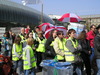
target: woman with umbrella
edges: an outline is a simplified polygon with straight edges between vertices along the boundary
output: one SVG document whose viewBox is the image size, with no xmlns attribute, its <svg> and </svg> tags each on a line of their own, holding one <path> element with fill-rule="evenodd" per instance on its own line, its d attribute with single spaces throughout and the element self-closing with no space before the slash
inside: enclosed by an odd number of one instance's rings
<svg viewBox="0 0 100 75">
<path fill-rule="evenodd" d="M 57 30 L 55 29 L 53 29 L 50 34 L 49 38 L 47 40 L 45 45 L 46 53 L 46 59 L 53 59 L 55 56 L 56 55 L 53 47 L 52 43 L 57 36 Z"/>
</svg>

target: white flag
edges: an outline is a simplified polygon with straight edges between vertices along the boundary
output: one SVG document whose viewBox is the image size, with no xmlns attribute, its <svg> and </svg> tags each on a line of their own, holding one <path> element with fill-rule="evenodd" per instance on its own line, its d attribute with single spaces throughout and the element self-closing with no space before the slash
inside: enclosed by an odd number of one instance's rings
<svg viewBox="0 0 100 75">
<path fill-rule="evenodd" d="M 38 4 L 43 2 L 40 0 L 22 0 L 22 4 L 24 5 L 29 4 Z"/>
</svg>

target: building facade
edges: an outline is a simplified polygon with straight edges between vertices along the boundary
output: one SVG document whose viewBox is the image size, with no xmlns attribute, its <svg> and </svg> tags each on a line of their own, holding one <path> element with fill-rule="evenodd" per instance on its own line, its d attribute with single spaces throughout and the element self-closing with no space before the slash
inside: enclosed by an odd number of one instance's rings
<svg viewBox="0 0 100 75">
<path fill-rule="evenodd" d="M 87 22 L 85 24 L 90 26 L 91 25 L 95 24 L 93 25 L 99 25 L 100 23 L 100 15 L 86 15 L 82 16 L 79 16 L 85 21 Z"/>
</svg>

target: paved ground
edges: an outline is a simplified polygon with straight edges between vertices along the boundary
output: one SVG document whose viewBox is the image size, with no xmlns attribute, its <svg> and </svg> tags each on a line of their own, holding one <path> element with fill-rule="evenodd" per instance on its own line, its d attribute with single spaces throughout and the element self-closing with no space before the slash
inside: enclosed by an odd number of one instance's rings
<svg viewBox="0 0 100 75">
<path fill-rule="evenodd" d="M 35 74 L 37 75 L 42 75 L 42 72 L 38 72 L 38 73 Z"/>
</svg>

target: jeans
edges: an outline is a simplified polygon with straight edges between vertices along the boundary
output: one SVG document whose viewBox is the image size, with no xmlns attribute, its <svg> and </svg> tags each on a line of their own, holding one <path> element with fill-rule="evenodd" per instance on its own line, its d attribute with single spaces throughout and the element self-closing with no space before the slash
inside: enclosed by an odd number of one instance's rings
<svg viewBox="0 0 100 75">
<path fill-rule="evenodd" d="M 32 69 L 26 70 L 24 71 L 24 75 L 36 75 L 35 70 L 35 68 L 30 68 Z"/>
<path fill-rule="evenodd" d="M 82 75 L 82 66 L 78 66 L 78 64 L 76 65 L 77 64 L 72 65 L 74 66 L 74 70 L 77 75 Z"/>
<path fill-rule="evenodd" d="M 76 71 L 77 75 L 82 75 L 82 72 L 80 67 L 77 67 L 75 71 Z"/>
<path fill-rule="evenodd" d="M 94 55 L 94 48 L 91 48 L 92 52 L 91 57 L 90 55 L 90 59 L 91 67 L 94 73 L 94 75 L 96 75 L 98 70 L 96 62 L 96 57 Z"/>
<path fill-rule="evenodd" d="M 23 61 L 21 60 L 17 60 L 19 61 L 14 61 L 14 69 L 19 75 L 23 73 Z"/>
<path fill-rule="evenodd" d="M 97 75 L 100 75 L 100 59 L 96 59 L 96 61 L 98 69 Z"/>
<path fill-rule="evenodd" d="M 91 48 L 92 53 L 90 57 L 90 61 L 92 62 L 94 55 L 94 48 Z"/>
</svg>

